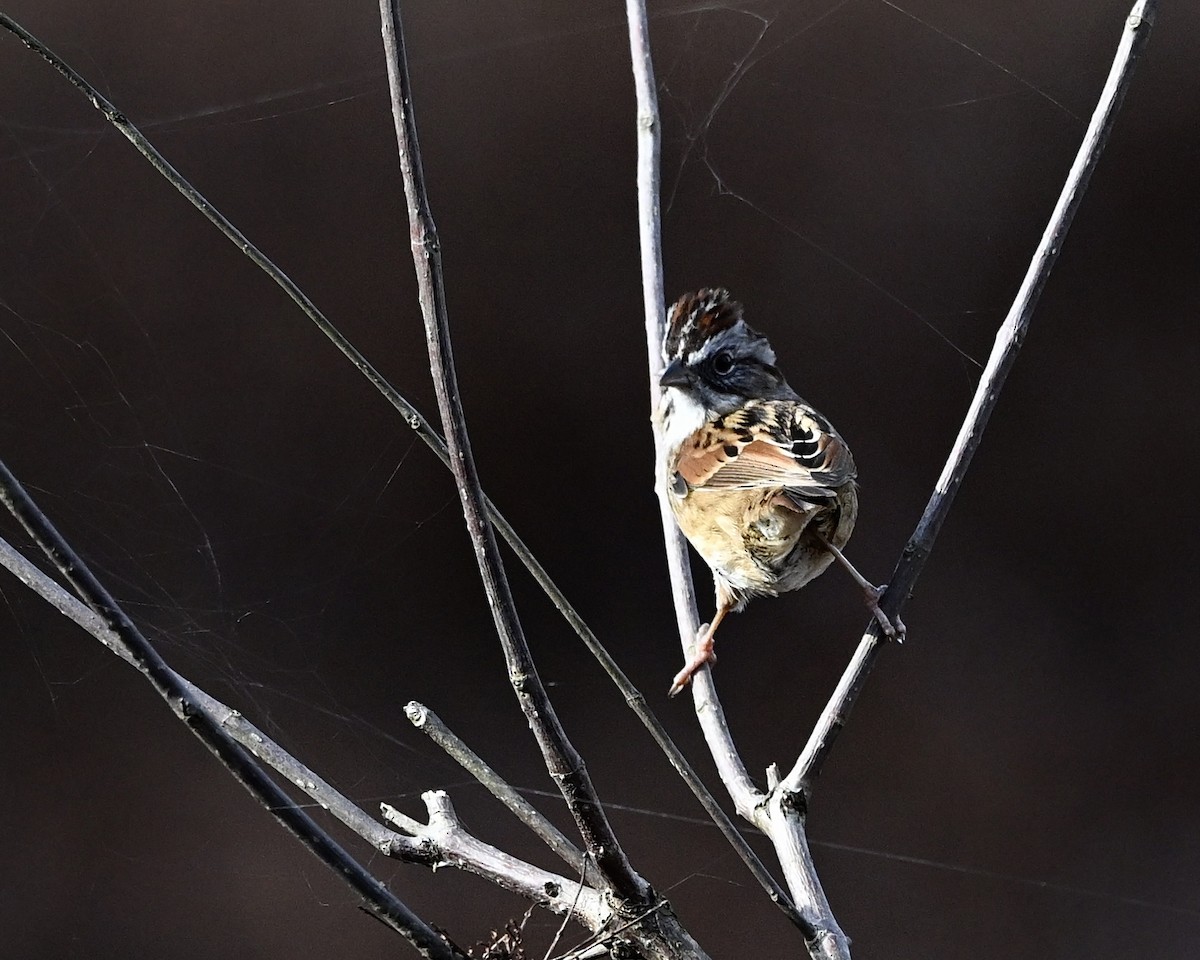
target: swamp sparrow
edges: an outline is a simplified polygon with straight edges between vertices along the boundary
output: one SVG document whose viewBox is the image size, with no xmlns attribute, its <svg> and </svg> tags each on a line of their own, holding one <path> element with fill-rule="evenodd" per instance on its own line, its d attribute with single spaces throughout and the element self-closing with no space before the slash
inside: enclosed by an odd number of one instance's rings
<svg viewBox="0 0 1200 960">
<path fill-rule="evenodd" d="M 903 636 L 903 623 L 892 624 L 877 604 L 882 591 L 865 580 L 841 553 L 854 528 L 858 509 L 855 462 L 846 443 L 828 421 L 794 392 L 775 365 L 776 357 L 767 339 L 744 323 L 741 306 L 723 289 L 704 289 L 680 298 L 670 310 L 663 351 L 666 367 L 659 381 L 665 392 L 658 413 L 664 453 L 659 480 L 681 530 L 714 573 L 717 609 L 711 624 L 701 628 L 692 657 L 675 678 L 669 695 L 678 694 L 704 664 L 714 660 L 713 635 L 728 611 L 739 611 L 755 596 L 773 596 L 802 587 L 838 560 L 866 592 L 867 602 L 888 637 Z"/>
</svg>

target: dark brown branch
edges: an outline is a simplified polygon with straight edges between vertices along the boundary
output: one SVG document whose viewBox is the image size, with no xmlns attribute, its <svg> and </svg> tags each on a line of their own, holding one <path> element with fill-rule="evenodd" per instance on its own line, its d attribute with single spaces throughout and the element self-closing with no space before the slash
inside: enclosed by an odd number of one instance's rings
<svg viewBox="0 0 1200 960">
<path fill-rule="evenodd" d="M 440 248 L 425 189 L 397 0 L 381 0 L 380 9 L 392 104 L 411 233 L 411 241 L 430 360 L 443 429 L 471 541 L 509 669 L 509 677 L 550 772 L 565 799 L 598 870 L 621 898 L 633 904 L 645 905 L 653 898 L 649 887 L 629 863 L 607 819 L 583 761 L 563 730 L 535 667 L 522 630 L 484 501 L 469 441 L 455 373 L 440 260 Z"/>
<path fill-rule="evenodd" d="M 419 953 L 434 960 L 462 960 L 466 955 L 436 932 L 387 889 L 303 811 L 229 734 L 194 695 L 194 690 L 171 669 L 43 513 L 2 461 L 0 461 L 0 499 L 107 629 L 110 646 L 136 667 L 150 682 L 180 720 L 217 756 L 230 772 L 284 827 L 364 898 L 367 910 L 407 939 Z"/>
<path fill-rule="evenodd" d="M 918 525 L 895 568 L 881 606 L 891 619 L 900 615 L 930 555 L 935 540 L 955 498 L 1025 336 L 1035 308 L 1107 139 L 1131 79 L 1136 61 L 1149 38 L 1158 0 L 1138 0 L 1129 14 L 1110 71 L 1060 195 L 1016 297 L 1000 329 L 959 434 Z M 863 688 L 880 649 L 879 625 L 872 621 L 795 766 L 780 785 L 781 791 L 809 794 L 835 740 Z"/>
</svg>

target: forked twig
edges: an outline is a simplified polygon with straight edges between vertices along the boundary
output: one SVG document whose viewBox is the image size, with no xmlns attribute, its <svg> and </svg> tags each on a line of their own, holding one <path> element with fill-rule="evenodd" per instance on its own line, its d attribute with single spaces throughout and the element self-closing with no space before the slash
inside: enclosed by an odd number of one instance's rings
<svg viewBox="0 0 1200 960">
<path fill-rule="evenodd" d="M 421 824 L 385 803 L 380 805 L 385 819 L 435 848 L 441 864 L 453 865 L 477 874 L 542 906 L 565 917 L 574 919 L 593 932 L 606 930 L 615 918 L 612 907 L 603 893 L 579 881 L 546 871 L 511 856 L 472 835 L 461 823 L 447 793 L 434 789 L 421 795 L 428 812 L 428 824 Z"/>
<path fill-rule="evenodd" d="M 269 766 L 383 854 L 402 861 L 434 868 L 449 865 L 475 874 L 565 917 L 565 921 L 574 918 L 595 935 L 610 934 L 613 918 L 599 891 L 508 855 L 473 837 L 456 821 L 453 832 L 445 830 L 445 818 L 434 818 L 433 807 L 442 808 L 441 800 L 430 806 L 430 823 L 422 823 L 384 803 L 385 818 L 405 832 L 400 833 L 382 825 L 238 713 L 172 670 L 174 679 L 192 699 L 197 714 L 204 714 L 254 757 Z M 137 666 L 132 653 L 113 630 L 97 615 L 0 538 L 0 563 L 27 586 L 129 664 Z M 368 902 L 369 913 L 378 914 Z"/>
<path fill-rule="evenodd" d="M 1058 202 L 1013 305 L 999 333 L 960 433 L 920 523 L 906 546 L 881 605 L 891 620 L 899 616 L 949 509 L 1020 346 L 1032 314 L 1129 83 L 1136 59 L 1147 40 L 1156 7 L 1156 0 L 1139 0 L 1131 10 L 1108 78 Z M 697 712 L 707 743 L 740 814 L 760 827 L 772 839 L 796 903 L 817 935 L 806 938 L 813 958 L 849 958 L 849 943 L 833 919 L 815 872 L 805 834 L 804 821 L 812 784 L 861 690 L 879 649 L 879 624 L 874 618 L 800 757 L 785 778 L 769 770 L 769 793 L 762 793 L 749 778 L 733 744 L 706 668 L 692 681 Z M 652 404 L 658 406 L 659 347 L 664 325 L 658 224 L 657 138 L 647 133 L 658 126 L 643 1 L 627 0 L 635 78 L 639 101 L 639 204 Z M 697 631 L 694 594 L 685 554 L 681 559 L 682 537 L 664 503 L 663 520 L 666 550 L 682 644 L 687 652 Z M 656 428 L 656 445 L 662 441 Z"/>
<path fill-rule="evenodd" d="M 1129 14 L 1110 71 L 1058 199 L 1014 301 L 998 331 L 986 365 L 955 442 L 923 514 L 896 565 L 880 607 L 893 619 L 901 614 L 958 491 L 1025 336 L 1035 308 L 1107 139 L 1132 77 L 1137 58 L 1148 41 L 1158 0 L 1137 0 Z M 879 625 L 872 621 L 795 765 L 779 786 L 783 793 L 808 793 L 862 689 L 880 648 Z"/>
<path fill-rule="evenodd" d="M 437 714 L 422 704 L 413 701 L 406 705 L 405 711 L 409 721 L 457 762 L 494 796 L 502 802 L 544 842 L 561 859 L 582 874 L 586 871 L 586 859 L 584 854 L 544 816 L 444 724 Z"/>
</svg>

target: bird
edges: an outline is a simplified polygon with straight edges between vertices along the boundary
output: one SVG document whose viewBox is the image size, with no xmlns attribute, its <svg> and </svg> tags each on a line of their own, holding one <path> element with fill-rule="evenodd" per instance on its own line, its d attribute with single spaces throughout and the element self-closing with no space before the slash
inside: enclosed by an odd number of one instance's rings
<svg viewBox="0 0 1200 960">
<path fill-rule="evenodd" d="M 713 635 L 728 613 L 742 610 L 751 599 L 800 589 L 836 562 L 845 567 L 863 590 L 867 604 L 889 638 L 903 639 L 903 622 L 893 623 L 878 606 L 885 587 L 873 586 L 842 554 L 858 516 L 857 470 L 849 447 L 831 423 L 794 391 L 776 365 L 776 355 L 767 338 L 746 324 L 742 306 L 722 288 L 707 288 L 683 296 L 669 309 L 663 346 L 662 399 L 655 413 L 661 438 L 658 482 L 682 533 L 712 570 L 717 606 L 711 623 L 700 628 L 691 657 L 674 678 L 668 695 L 679 694 L 704 665 L 715 661 Z"/>
</svg>

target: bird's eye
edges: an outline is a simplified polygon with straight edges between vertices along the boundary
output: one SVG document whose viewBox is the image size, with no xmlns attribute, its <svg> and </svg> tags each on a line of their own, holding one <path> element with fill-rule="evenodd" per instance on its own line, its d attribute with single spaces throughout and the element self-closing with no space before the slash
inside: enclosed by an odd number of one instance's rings
<svg viewBox="0 0 1200 960">
<path fill-rule="evenodd" d="M 731 373 L 734 367 L 734 361 L 732 356 L 729 352 L 723 351 L 718 353 L 713 357 L 712 364 L 713 371 L 719 376 L 725 376 Z"/>
</svg>

